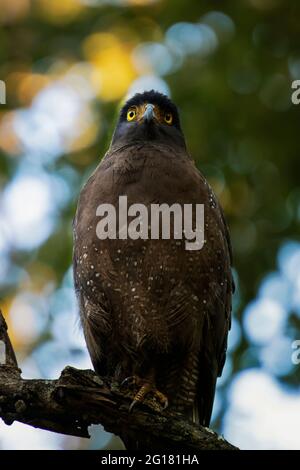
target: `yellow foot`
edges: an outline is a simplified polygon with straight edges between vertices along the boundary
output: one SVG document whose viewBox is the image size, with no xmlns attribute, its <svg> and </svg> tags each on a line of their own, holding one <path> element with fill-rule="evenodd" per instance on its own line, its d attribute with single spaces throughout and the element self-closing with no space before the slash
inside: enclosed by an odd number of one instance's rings
<svg viewBox="0 0 300 470">
<path fill-rule="evenodd" d="M 134 408 L 137 404 L 143 404 L 146 398 L 154 398 L 156 402 L 158 402 L 160 406 L 164 411 L 168 406 L 168 399 L 163 393 L 158 390 L 155 385 L 152 381 L 135 376 L 132 376 L 127 378 L 122 382 L 121 386 L 125 386 L 137 388 L 138 390 L 134 396 L 134 398 L 129 408 L 129 412 L 132 412 Z"/>
</svg>

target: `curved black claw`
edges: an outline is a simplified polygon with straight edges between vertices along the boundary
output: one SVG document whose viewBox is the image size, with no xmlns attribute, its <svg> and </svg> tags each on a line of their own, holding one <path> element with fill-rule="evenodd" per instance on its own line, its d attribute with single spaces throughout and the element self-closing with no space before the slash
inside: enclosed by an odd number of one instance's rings
<svg viewBox="0 0 300 470">
<path fill-rule="evenodd" d="M 132 413 L 133 410 L 137 404 L 138 402 L 139 404 L 139 400 L 133 400 L 131 404 L 130 405 L 129 409 L 129 413 Z"/>
<path fill-rule="evenodd" d="M 122 381 L 120 386 L 122 387 L 120 388 L 124 387 L 128 387 L 136 385 L 137 381 L 135 376 L 130 376 L 128 377 L 127 377 Z"/>
<path fill-rule="evenodd" d="M 169 405 L 167 397 L 163 404 L 163 410 L 165 410 Z"/>
</svg>

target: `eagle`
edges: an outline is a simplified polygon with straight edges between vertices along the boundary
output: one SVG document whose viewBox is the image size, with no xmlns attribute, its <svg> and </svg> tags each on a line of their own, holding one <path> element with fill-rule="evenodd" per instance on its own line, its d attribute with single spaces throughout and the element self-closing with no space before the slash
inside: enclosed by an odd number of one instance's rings
<svg viewBox="0 0 300 470">
<path fill-rule="evenodd" d="M 108 377 L 123 386 L 133 384 L 135 392 L 130 407 L 130 412 L 150 397 L 163 409 L 167 407 L 204 426 L 209 426 L 212 412 L 217 377 L 221 375 L 226 356 L 228 332 L 231 324 L 231 302 L 234 285 L 232 274 L 232 253 L 229 232 L 221 207 L 212 189 L 197 167 L 187 150 L 177 107 L 168 97 L 155 90 L 134 94 L 122 107 L 109 149 L 81 191 L 73 224 L 74 249 L 73 254 L 74 281 L 85 339 L 94 369 L 99 375 Z M 202 205 L 204 209 L 204 237 L 201 249 L 187 249 L 184 238 L 176 238 L 172 230 L 169 239 L 162 237 L 99 237 L 97 208 L 105 203 L 118 208 L 120 197 L 126 196 L 128 205 L 141 204 L 150 209 L 152 204 Z"/>
</svg>

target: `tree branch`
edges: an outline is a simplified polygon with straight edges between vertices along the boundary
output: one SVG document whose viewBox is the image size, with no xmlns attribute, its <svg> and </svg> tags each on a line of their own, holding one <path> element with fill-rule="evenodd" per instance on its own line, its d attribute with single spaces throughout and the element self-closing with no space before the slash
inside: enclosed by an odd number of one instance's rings
<svg viewBox="0 0 300 470">
<path fill-rule="evenodd" d="M 150 400 L 146 401 L 146 405 L 129 414 L 128 410 L 133 394 L 131 390 L 120 390 L 117 384 L 111 383 L 108 379 L 99 377 L 92 370 L 78 370 L 68 366 L 63 370 L 59 379 L 55 380 L 26 380 L 21 377 L 21 371 L 18 367 L 14 351 L 8 336 L 6 323 L 0 310 L 0 416 L 7 425 L 17 421 L 39 428 L 73 436 L 89 437 L 88 428 L 91 424 L 102 424 L 105 430 L 120 436 L 126 436 L 128 431 L 139 436 L 139 440 L 146 442 L 148 450 L 183 450 L 187 452 L 208 449 L 224 449 L 231 450 L 238 449 L 209 429 L 184 421 L 180 415 L 167 411 L 159 413 L 156 404 Z"/>
</svg>

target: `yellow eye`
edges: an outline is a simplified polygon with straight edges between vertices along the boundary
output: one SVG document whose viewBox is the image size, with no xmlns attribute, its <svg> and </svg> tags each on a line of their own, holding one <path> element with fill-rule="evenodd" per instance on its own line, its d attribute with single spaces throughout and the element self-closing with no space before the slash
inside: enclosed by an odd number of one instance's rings
<svg viewBox="0 0 300 470">
<path fill-rule="evenodd" d="M 136 117 L 136 110 L 132 108 L 128 110 L 127 115 L 127 121 L 131 121 L 135 119 Z"/>
<path fill-rule="evenodd" d="M 173 115 L 170 113 L 166 113 L 164 117 L 165 122 L 169 125 L 171 125 L 173 121 Z"/>
</svg>

